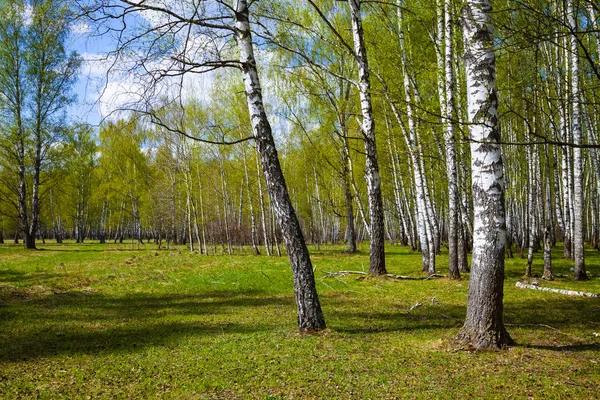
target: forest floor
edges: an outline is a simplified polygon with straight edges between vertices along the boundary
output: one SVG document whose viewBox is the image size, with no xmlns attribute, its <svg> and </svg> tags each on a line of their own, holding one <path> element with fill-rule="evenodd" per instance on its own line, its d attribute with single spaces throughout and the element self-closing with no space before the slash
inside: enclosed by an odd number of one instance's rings
<svg viewBox="0 0 600 400">
<path fill-rule="evenodd" d="M 600 398 L 600 300 L 515 288 L 525 269 L 525 259 L 507 259 L 505 290 L 505 321 L 516 345 L 498 352 L 474 352 L 456 349 L 451 340 L 460 328 L 466 311 L 468 273 L 461 281 L 376 279 L 353 275 L 331 278 L 325 272 L 368 269 L 368 248 L 355 255 L 345 254 L 342 247 L 310 248 L 328 329 L 316 335 L 300 335 L 296 328 L 296 311 L 288 259 L 247 254 L 208 256 L 192 254 L 184 249 L 159 250 L 152 244 L 133 251 L 129 244 L 47 244 L 39 244 L 40 251 L 24 251 L 20 245 L 0 245 L 0 398 L 106 398 L 255 399 L 508 398 Z M 588 250 L 586 265 L 593 278 L 584 283 L 573 282 L 569 261 L 561 259 L 561 248 L 554 253 L 554 272 L 559 276 L 554 282 L 539 281 L 542 286 L 600 293 L 600 252 Z M 397 246 L 387 246 L 388 272 L 420 278 L 420 255 Z M 534 273 L 542 274 L 541 252 L 534 262 Z M 438 270 L 444 275 L 448 257 L 438 258 Z"/>
</svg>

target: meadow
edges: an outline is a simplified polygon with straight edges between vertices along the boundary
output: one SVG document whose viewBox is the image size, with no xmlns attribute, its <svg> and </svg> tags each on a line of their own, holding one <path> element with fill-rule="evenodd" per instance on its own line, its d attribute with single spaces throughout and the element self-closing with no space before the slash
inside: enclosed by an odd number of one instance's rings
<svg viewBox="0 0 600 400">
<path fill-rule="evenodd" d="M 368 269 L 368 248 L 364 244 L 358 254 L 350 255 L 337 246 L 310 248 L 318 289 L 328 328 L 319 334 L 308 335 L 297 332 L 291 273 L 287 257 L 258 256 L 239 251 L 234 255 L 199 255 L 182 247 L 163 250 L 149 244 L 133 250 L 130 244 L 102 244 L 92 243 L 40 244 L 37 251 L 24 251 L 20 245 L 0 244 L 0 398 L 71 398 L 278 399 L 495 398 L 585 399 L 600 398 L 600 300 L 517 288 L 514 283 L 523 279 L 526 261 L 518 258 L 506 260 L 505 321 L 516 345 L 497 352 L 475 352 L 455 347 L 452 338 L 460 329 L 466 310 L 468 273 L 458 282 L 446 278 L 402 280 L 351 275 L 331 278 L 326 272 Z M 590 282 L 574 282 L 571 276 L 569 261 L 561 258 L 562 248 L 553 253 L 556 279 L 541 286 L 600 293 L 600 253 L 590 248 L 586 255 Z M 420 269 L 420 255 L 402 247 L 387 246 L 388 272 L 423 279 Z M 438 258 L 438 270 L 443 274 L 448 263 L 444 253 Z M 541 253 L 536 255 L 534 274 L 542 275 Z"/>
</svg>

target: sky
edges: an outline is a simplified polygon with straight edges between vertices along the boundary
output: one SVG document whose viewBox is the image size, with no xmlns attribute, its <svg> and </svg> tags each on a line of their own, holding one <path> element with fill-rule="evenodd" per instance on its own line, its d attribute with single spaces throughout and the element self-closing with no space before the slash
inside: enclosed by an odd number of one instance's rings
<svg viewBox="0 0 600 400">
<path fill-rule="evenodd" d="M 142 93 L 142 86 L 130 75 L 111 73 L 107 80 L 107 73 L 111 67 L 113 59 L 107 58 L 107 54 L 116 48 L 116 41 L 111 33 L 99 35 L 87 23 L 81 22 L 71 26 L 71 33 L 67 45 L 69 51 L 76 51 L 82 58 L 83 64 L 73 91 L 76 99 L 66 112 L 70 121 L 97 125 L 105 118 L 115 117 L 111 114 L 118 106 L 136 100 L 136 94 Z M 185 76 L 184 95 L 190 93 L 201 101 L 207 101 L 206 94 L 210 91 L 214 78 L 214 74 L 190 76 Z M 152 17 L 138 15 L 128 22 L 128 27 L 134 26 L 141 21 L 156 23 Z M 155 60 L 153 65 L 160 65 L 161 60 Z"/>
<path fill-rule="evenodd" d="M 74 122 L 80 122 L 94 125 L 98 125 L 102 118 L 100 110 L 101 105 L 99 98 L 104 86 L 103 79 L 106 72 L 107 62 L 101 60 L 102 56 L 113 47 L 111 40 L 107 37 L 87 37 L 90 33 L 90 27 L 84 23 L 80 23 L 73 26 L 71 34 L 68 41 L 68 47 L 70 51 L 75 51 L 82 57 L 83 63 L 82 67 L 79 73 L 78 79 L 73 89 L 76 99 L 67 111 L 69 119 Z"/>
<path fill-rule="evenodd" d="M 110 34 L 94 35 L 94 29 L 85 23 L 79 23 L 72 26 L 68 44 L 69 49 L 78 53 L 82 58 L 83 64 L 73 91 L 76 98 L 67 111 L 69 122 L 79 122 L 97 126 L 105 119 L 116 119 L 120 114 L 112 114 L 118 107 L 136 99 L 136 93 L 142 92 L 139 84 L 135 82 L 133 77 L 127 75 L 111 74 L 107 82 L 106 76 L 112 64 L 111 60 L 107 58 L 107 54 L 116 48 L 116 41 Z M 217 74 L 213 72 L 206 74 L 187 74 L 184 81 L 183 100 L 192 98 L 207 106 L 211 103 L 210 94 L 214 90 Z M 273 108 L 270 114 L 271 123 L 276 138 L 289 131 L 288 121 Z M 270 100 L 274 99 L 272 88 L 276 83 L 270 80 L 264 74 L 261 78 L 266 103 L 278 104 Z M 255 49 L 258 63 L 263 64 L 268 63 L 270 54 L 259 48 Z M 139 16 L 135 17 L 152 24 L 156 23 L 155 17 Z M 128 27 L 134 26 L 136 21 L 128 21 Z M 198 54 L 202 57 L 202 47 L 200 42 Z M 154 63 L 161 63 L 157 59 Z"/>
</svg>

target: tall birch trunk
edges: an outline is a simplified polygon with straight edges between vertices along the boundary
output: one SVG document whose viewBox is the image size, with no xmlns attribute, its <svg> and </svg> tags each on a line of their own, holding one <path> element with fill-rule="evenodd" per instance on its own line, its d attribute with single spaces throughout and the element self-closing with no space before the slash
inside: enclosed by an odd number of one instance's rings
<svg viewBox="0 0 600 400">
<path fill-rule="evenodd" d="M 246 147 L 242 147 L 242 152 L 244 171 L 244 176 L 250 215 L 251 221 L 251 240 L 254 251 L 256 255 L 260 255 L 260 251 L 258 245 L 257 235 L 256 228 L 256 223 L 253 204 L 251 187 L 250 186 L 249 174 L 248 170 L 247 159 Z"/>
<path fill-rule="evenodd" d="M 578 27 L 576 11 L 573 6 L 573 0 L 568 0 L 567 5 L 568 21 L 571 32 L 570 41 L 570 50 L 571 54 L 569 63 L 571 72 L 572 114 L 573 142 L 575 146 L 573 150 L 573 209 L 574 229 L 573 233 L 574 267 L 574 280 L 588 280 L 585 268 L 584 251 L 584 204 L 583 181 L 583 165 L 582 148 L 577 146 L 583 144 L 583 137 L 580 110 L 579 64 L 577 35 Z"/>
<path fill-rule="evenodd" d="M 350 180 L 347 162 L 345 156 L 343 160 L 342 175 L 346 214 L 346 233 L 345 237 L 347 244 L 347 251 L 350 253 L 356 253 L 357 251 L 356 236 L 354 218 L 354 212 L 352 202 L 353 202 L 353 198 L 351 190 Z"/>
<path fill-rule="evenodd" d="M 552 213 L 551 185 L 551 173 L 548 147 L 546 144 L 545 149 L 546 160 L 545 165 L 546 178 L 545 185 L 545 218 L 544 225 L 545 223 L 544 236 L 544 262 L 543 279 L 548 280 L 553 280 L 551 246 L 552 248 L 552 232 L 554 229 Z"/>
<path fill-rule="evenodd" d="M 261 157 L 263 172 L 265 176 L 268 190 L 276 217 L 281 228 L 290 260 L 294 278 L 294 288 L 298 312 L 298 328 L 303 331 L 320 330 L 325 328 L 325 322 L 316 290 L 313 269 L 302 231 L 290 198 L 281 168 L 270 125 L 264 107 L 262 92 L 255 59 L 250 26 L 248 5 L 246 0 L 236 0 L 234 4 L 235 8 L 235 35 L 239 51 L 240 61 L 252 126 L 258 152 Z"/>
<path fill-rule="evenodd" d="M 538 189 L 537 178 L 535 171 L 539 163 L 539 159 L 537 155 L 537 146 L 533 145 L 528 148 L 527 160 L 528 164 L 528 184 L 529 184 L 527 209 L 527 213 L 529 221 L 527 232 L 528 232 L 528 251 L 526 272 L 525 275 L 530 278 L 531 276 L 533 257 L 537 241 L 536 211 L 537 199 L 538 195 L 537 190 Z"/>
<path fill-rule="evenodd" d="M 498 103 L 496 89 L 496 72 L 490 21 L 492 8 L 490 0 L 468 0 L 463 9 L 462 22 L 465 41 L 465 49 L 469 126 L 474 214 L 473 245 L 473 256 L 468 295 L 467 313 L 465 323 L 456 339 L 464 345 L 471 345 L 477 349 L 498 349 L 513 342 L 504 326 L 503 314 L 504 249 L 506 241 L 504 198 L 503 164 L 499 142 L 500 134 L 497 123 L 498 115 Z"/>
<path fill-rule="evenodd" d="M 404 89 L 407 110 L 408 132 L 404 132 L 404 136 L 411 156 L 416 192 L 417 226 L 422 256 L 422 270 L 431 273 L 435 273 L 435 248 L 433 236 L 432 222 L 433 218 L 428 213 L 426 188 L 426 184 L 421 162 L 422 152 L 419 145 L 412 105 L 412 93 L 413 91 L 408 74 L 406 50 L 404 36 L 404 30 L 402 25 L 403 19 L 400 6 L 397 10 L 398 36 L 400 48 Z M 397 109 L 390 100 L 390 104 L 399 124 L 403 128 L 402 120 Z"/>
<path fill-rule="evenodd" d="M 263 193 L 262 178 L 260 172 L 261 172 L 259 160 L 259 154 L 257 149 L 256 154 L 257 178 L 258 185 L 259 199 L 260 208 L 261 212 L 261 221 L 265 250 L 268 256 L 271 256 L 272 253 L 268 237 L 268 233 L 266 221 L 266 214 L 264 197 Z"/>
<path fill-rule="evenodd" d="M 443 9 L 443 24 L 438 29 L 444 28 L 444 60 L 443 64 L 444 86 L 445 96 L 440 98 L 440 103 L 445 102 L 442 108 L 445 126 L 444 139 L 446 158 L 446 170 L 448 182 L 448 243 L 449 265 L 449 279 L 460 279 L 460 274 L 458 264 L 458 179 L 458 172 L 456 162 L 456 154 L 454 130 L 454 119 L 455 115 L 454 96 L 453 50 L 453 24 L 451 10 L 452 4 L 451 0 L 444 0 Z M 442 69 L 438 72 L 442 76 Z"/>
<path fill-rule="evenodd" d="M 354 178 L 354 165 L 352 159 L 350 155 L 350 146 L 349 142 L 347 138 L 347 128 L 344 132 L 344 149 L 347 162 L 349 179 L 356 199 L 357 206 L 361 219 L 363 223 L 363 227 L 370 233 L 370 229 L 368 221 L 366 219 L 366 214 L 361 200 L 360 191 L 359 191 Z"/>
<path fill-rule="evenodd" d="M 370 221 L 370 265 L 369 272 L 373 275 L 382 275 L 387 273 L 385 263 L 385 246 L 383 205 L 375 135 L 375 123 L 373 115 L 368 60 L 364 40 L 360 8 L 361 0 L 348 0 L 350 5 L 352 28 L 354 43 L 354 54 L 358 65 L 359 91 L 362 115 L 362 132 L 365 144 L 366 160 L 365 174 L 368 194 Z"/>
</svg>

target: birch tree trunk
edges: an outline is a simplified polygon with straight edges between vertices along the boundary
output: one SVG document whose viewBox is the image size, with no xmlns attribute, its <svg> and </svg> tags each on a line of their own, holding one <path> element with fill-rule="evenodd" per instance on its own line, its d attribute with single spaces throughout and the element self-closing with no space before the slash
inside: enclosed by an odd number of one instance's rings
<svg viewBox="0 0 600 400">
<path fill-rule="evenodd" d="M 528 249 L 527 264 L 525 276 L 530 277 L 532 268 L 533 256 L 538 238 L 537 237 L 537 227 L 535 222 L 535 218 L 538 193 L 537 192 L 538 187 L 537 178 L 535 171 L 539 163 L 539 159 L 537 153 L 537 145 L 531 145 L 528 149 L 527 159 L 528 167 L 528 182 L 529 186 L 528 191 L 527 213 L 529 221 L 527 232 L 528 232 Z"/>
<path fill-rule="evenodd" d="M 245 185 L 249 207 L 250 216 L 251 220 L 251 240 L 254 251 L 256 255 L 260 255 L 260 251 L 258 245 L 256 227 L 256 223 L 252 198 L 253 198 L 251 189 L 250 184 L 248 168 L 247 162 L 247 158 L 246 147 L 242 147 L 242 155 L 244 170 L 244 175 Z"/>
<path fill-rule="evenodd" d="M 408 71 L 404 32 L 402 24 L 403 19 L 401 11 L 400 2 L 398 2 L 397 16 L 398 22 L 398 38 L 400 47 L 404 88 L 407 111 L 408 131 L 403 133 L 410 153 L 413 166 L 413 172 L 415 184 L 416 196 L 417 222 L 418 232 L 422 255 L 422 270 L 431 273 L 435 273 L 435 257 L 436 251 L 433 237 L 432 220 L 432 216 L 428 214 L 426 186 L 424 172 L 421 166 L 422 151 L 419 145 L 416 127 L 412 105 L 412 95 L 413 89 L 408 75 Z M 401 128 L 404 130 L 402 121 L 396 106 L 392 102 L 388 100 Z"/>
<path fill-rule="evenodd" d="M 458 264 L 458 233 L 457 229 L 458 221 L 458 172 L 456 162 L 456 153 L 454 131 L 454 119 L 455 115 L 454 96 L 453 50 L 453 24 L 451 12 L 452 5 L 451 0 L 444 0 L 443 12 L 444 14 L 444 27 L 445 31 L 444 35 L 445 57 L 444 61 L 445 91 L 445 98 L 439 101 L 445 100 L 445 107 L 441 108 L 445 111 L 445 128 L 444 135 L 446 158 L 446 168 L 448 183 L 448 194 L 449 198 L 448 211 L 448 231 L 449 279 L 460 279 L 460 274 Z"/>
<path fill-rule="evenodd" d="M 370 265 L 369 272 L 373 275 L 383 275 L 387 273 L 385 263 L 385 246 L 383 205 L 375 135 L 375 122 L 373 116 L 368 60 L 365 46 L 360 9 L 361 0 L 348 0 L 350 5 L 352 28 L 354 43 L 354 53 L 358 66 L 360 99 L 362 115 L 362 132 L 365 144 L 366 160 L 365 174 L 369 201 L 370 226 Z"/>
<path fill-rule="evenodd" d="M 264 107 L 262 92 L 255 59 L 249 20 L 249 10 L 246 0 L 238 0 L 234 2 L 235 12 L 235 35 L 239 51 L 240 61 L 251 122 L 258 152 L 261 157 L 263 172 L 265 176 L 268 190 L 276 217 L 281 228 L 290 260 L 294 278 L 294 288 L 298 311 L 298 328 L 303 331 L 321 330 L 325 328 L 325 322 L 316 290 L 313 269 L 302 231 L 290 198 L 281 168 L 270 125 Z"/>
<path fill-rule="evenodd" d="M 354 212 L 352 203 L 353 201 L 353 197 L 351 189 L 348 165 L 344 156 L 342 171 L 343 186 L 346 214 L 346 233 L 347 251 L 350 253 L 356 253 L 357 251 L 354 217 Z"/>
<path fill-rule="evenodd" d="M 578 29 L 577 16 L 573 6 L 573 0 L 568 0 L 567 5 L 568 21 L 571 32 L 570 41 L 570 48 L 571 54 L 569 64 L 571 72 L 572 110 L 573 141 L 575 146 L 573 150 L 573 209 L 574 229 L 573 233 L 574 267 L 574 280 L 588 280 L 585 268 L 584 251 L 584 204 L 583 181 L 583 164 L 582 149 L 576 146 L 583 144 L 583 137 L 580 110 L 579 65 L 577 34 Z"/>
<path fill-rule="evenodd" d="M 263 193 L 262 178 L 260 172 L 261 172 L 259 160 L 259 154 L 257 149 L 256 154 L 257 177 L 258 187 L 259 201 L 261 213 L 261 221 L 265 250 L 268 256 L 271 256 L 272 253 L 268 237 L 268 233 L 266 221 L 266 214 L 264 197 Z"/>
<path fill-rule="evenodd" d="M 363 223 L 363 227 L 370 233 L 370 228 L 368 223 L 366 219 L 366 214 L 361 199 L 360 192 L 356 184 L 354 176 L 354 167 L 352 159 L 350 155 L 350 146 L 349 142 L 347 138 L 347 128 L 344 132 L 344 150 L 347 162 L 349 180 L 353 190 L 355 198 L 356 198 L 357 206 L 361 219 Z"/>
<path fill-rule="evenodd" d="M 554 230 L 552 211 L 551 186 L 552 186 L 551 179 L 551 173 L 548 147 L 546 144 L 545 149 L 546 162 L 545 163 L 546 180 L 545 185 L 545 217 L 544 222 L 545 226 L 544 233 L 544 262 L 543 279 L 548 280 L 553 280 L 551 248 L 552 246 L 552 233 Z"/>
<path fill-rule="evenodd" d="M 490 22 L 492 8 L 490 0 L 468 0 L 463 9 L 462 22 L 465 41 L 465 55 L 468 99 L 469 133 L 470 139 L 473 200 L 474 209 L 473 256 L 468 295 L 467 315 L 462 329 L 456 339 L 464 345 L 471 345 L 477 349 L 498 349 L 513 342 L 503 324 L 503 314 L 504 249 L 506 238 L 504 199 L 503 164 L 499 142 L 500 134 L 497 123 L 498 115 L 497 105 L 495 57 Z"/>
</svg>

